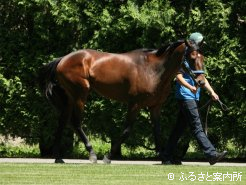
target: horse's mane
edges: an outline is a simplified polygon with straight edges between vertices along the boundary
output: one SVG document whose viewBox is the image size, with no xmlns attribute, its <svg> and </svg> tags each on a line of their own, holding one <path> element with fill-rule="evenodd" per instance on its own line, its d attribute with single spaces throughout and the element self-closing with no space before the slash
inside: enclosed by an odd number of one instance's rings
<svg viewBox="0 0 246 185">
<path fill-rule="evenodd" d="M 158 57 L 165 53 L 167 50 L 173 50 L 177 47 L 183 43 L 184 43 L 184 40 L 179 40 L 176 42 L 172 42 L 163 46 L 157 50 L 156 55 Z"/>
<path fill-rule="evenodd" d="M 146 53 L 151 52 L 156 52 L 156 49 L 148 48 L 142 48 L 138 49 L 132 51 L 135 51 L 133 52 L 138 51 Z"/>
</svg>

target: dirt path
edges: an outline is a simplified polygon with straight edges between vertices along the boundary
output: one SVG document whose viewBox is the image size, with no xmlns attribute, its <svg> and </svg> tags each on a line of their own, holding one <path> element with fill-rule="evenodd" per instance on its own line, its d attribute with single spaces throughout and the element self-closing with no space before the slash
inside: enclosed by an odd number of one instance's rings
<svg viewBox="0 0 246 185">
<path fill-rule="evenodd" d="M 37 163 L 42 164 L 42 163 L 46 164 L 50 163 L 50 164 L 54 163 L 54 159 L 50 159 L 32 158 L 0 158 L 0 163 Z M 161 165 L 161 162 L 159 161 L 138 161 L 120 160 L 113 160 L 111 164 L 120 164 L 139 165 Z M 72 164 L 90 164 L 92 163 L 88 160 L 72 159 L 64 159 L 65 163 Z M 215 166 L 238 166 L 246 167 L 246 163 L 239 163 L 223 162 L 219 162 L 214 165 Z M 184 166 L 185 165 L 202 166 L 210 166 L 208 162 L 182 162 Z M 102 160 L 98 160 L 98 164 L 104 164 Z"/>
</svg>

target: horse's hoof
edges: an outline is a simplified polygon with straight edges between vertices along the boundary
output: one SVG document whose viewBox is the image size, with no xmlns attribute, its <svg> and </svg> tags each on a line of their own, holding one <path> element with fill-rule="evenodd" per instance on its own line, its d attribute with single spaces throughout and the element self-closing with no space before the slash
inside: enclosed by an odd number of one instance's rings
<svg viewBox="0 0 246 185">
<path fill-rule="evenodd" d="M 55 159 L 55 163 L 60 163 L 61 164 L 66 163 L 62 160 L 64 159 Z"/>
<path fill-rule="evenodd" d="M 97 158 L 96 154 L 92 153 L 94 154 L 90 154 L 89 159 L 92 163 L 97 163 Z"/>
<path fill-rule="evenodd" d="M 111 160 L 108 158 L 109 157 L 105 155 L 103 159 L 104 164 L 111 164 Z"/>
</svg>

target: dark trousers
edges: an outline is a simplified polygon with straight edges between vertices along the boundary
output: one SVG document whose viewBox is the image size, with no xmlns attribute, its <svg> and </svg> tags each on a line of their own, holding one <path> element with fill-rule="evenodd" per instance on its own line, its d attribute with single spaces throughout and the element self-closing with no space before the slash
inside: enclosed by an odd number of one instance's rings
<svg viewBox="0 0 246 185">
<path fill-rule="evenodd" d="M 212 144 L 205 134 L 202 127 L 200 116 L 197 103 L 195 100 L 180 100 L 178 101 L 179 107 L 179 111 L 177 120 L 176 125 L 172 131 L 172 132 L 168 140 L 168 142 L 163 153 L 163 160 L 172 160 L 174 155 L 173 152 L 175 151 L 178 142 L 185 130 L 188 125 L 190 130 L 190 132 L 191 130 L 193 137 L 194 135 L 198 143 L 204 152 L 205 156 L 208 158 L 215 156 L 217 152 Z"/>
</svg>

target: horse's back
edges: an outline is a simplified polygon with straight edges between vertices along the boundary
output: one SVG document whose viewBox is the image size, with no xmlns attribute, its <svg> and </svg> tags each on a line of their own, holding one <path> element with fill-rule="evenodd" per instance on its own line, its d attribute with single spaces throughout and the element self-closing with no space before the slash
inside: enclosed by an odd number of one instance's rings
<svg viewBox="0 0 246 185">
<path fill-rule="evenodd" d="M 155 72 L 149 65 L 148 56 L 148 51 L 142 50 L 137 50 L 125 53 L 120 54 L 103 52 L 98 51 L 89 49 L 79 50 L 80 51 L 73 52 L 63 57 L 57 68 L 57 73 L 59 74 L 61 83 L 65 84 L 64 86 L 69 84 L 78 84 L 83 89 L 93 89 L 100 94 L 109 98 L 121 101 L 127 102 L 129 98 L 134 96 L 153 92 L 156 86 L 159 81 L 159 77 Z M 69 89 L 75 89 L 73 88 L 69 87 Z"/>
</svg>

